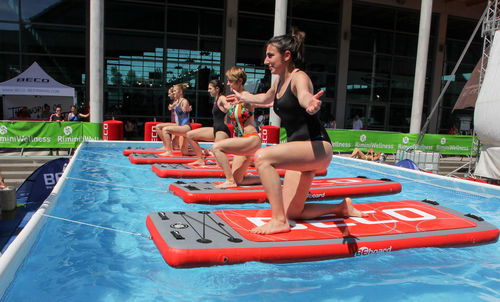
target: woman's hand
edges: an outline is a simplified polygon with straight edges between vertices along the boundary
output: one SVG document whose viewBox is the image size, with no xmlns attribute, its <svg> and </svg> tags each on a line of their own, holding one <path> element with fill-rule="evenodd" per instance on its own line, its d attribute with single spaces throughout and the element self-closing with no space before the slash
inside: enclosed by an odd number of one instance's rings
<svg viewBox="0 0 500 302">
<path fill-rule="evenodd" d="M 234 90 L 232 90 L 233 94 L 227 95 L 226 98 L 226 102 L 231 103 L 229 104 L 233 105 L 237 104 L 242 103 L 242 94 Z"/>
<path fill-rule="evenodd" d="M 175 100 L 170 104 L 168 105 L 168 109 L 171 110 L 175 107 L 176 107 L 179 102 L 179 100 Z"/>
<path fill-rule="evenodd" d="M 313 115 L 319 111 L 321 107 L 322 101 L 318 99 L 325 93 L 323 92 L 325 91 L 321 90 L 319 92 L 314 95 L 312 97 L 310 102 L 306 109 L 306 112 L 311 115 Z"/>
</svg>

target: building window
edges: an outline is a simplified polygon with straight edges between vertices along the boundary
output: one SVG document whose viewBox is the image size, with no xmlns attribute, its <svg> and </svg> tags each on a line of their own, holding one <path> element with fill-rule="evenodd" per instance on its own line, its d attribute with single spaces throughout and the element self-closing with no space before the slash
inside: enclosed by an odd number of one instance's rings
<svg viewBox="0 0 500 302">
<path fill-rule="evenodd" d="M 409 123 L 403 122 L 410 118 L 412 100 L 418 39 L 419 19 L 419 11 L 389 7 L 363 4 L 356 1 L 353 5 L 352 24 L 352 36 L 350 46 L 348 80 L 346 90 L 346 120 L 351 119 L 353 114 L 360 114 L 366 129 L 400 131 L 405 132 L 409 130 Z M 426 72 L 429 85 L 432 72 L 432 56 L 434 45 L 437 16 L 434 16 L 431 28 L 431 33 L 428 61 Z M 424 110 L 428 107 L 430 91 L 427 86 Z M 392 115 L 394 110 L 406 116 Z M 390 111 L 390 116 L 385 114 Z"/>
</svg>

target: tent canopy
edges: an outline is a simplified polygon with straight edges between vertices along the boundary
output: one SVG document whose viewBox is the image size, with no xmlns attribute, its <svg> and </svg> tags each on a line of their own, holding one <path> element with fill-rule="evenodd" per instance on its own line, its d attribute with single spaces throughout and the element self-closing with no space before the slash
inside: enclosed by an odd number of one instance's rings
<svg viewBox="0 0 500 302">
<path fill-rule="evenodd" d="M 68 112 L 71 105 L 76 104 L 75 89 L 60 83 L 55 80 L 42 69 L 36 61 L 30 67 L 20 74 L 9 80 L 0 83 L 0 96 L 3 96 L 3 119 L 19 118 L 19 111 L 26 107 L 30 119 L 40 119 L 44 104 L 48 104 L 51 108 L 52 112 L 55 110 L 55 106 L 59 105 L 62 106 L 63 112 Z"/>
<path fill-rule="evenodd" d="M 17 76 L 9 80 L 0 83 L 0 95 L 26 95 L 49 96 L 58 96 L 75 97 L 75 89 L 71 87 L 62 84 L 58 82 L 51 77 L 41 68 L 37 62 L 34 62 L 29 68 Z"/>
</svg>

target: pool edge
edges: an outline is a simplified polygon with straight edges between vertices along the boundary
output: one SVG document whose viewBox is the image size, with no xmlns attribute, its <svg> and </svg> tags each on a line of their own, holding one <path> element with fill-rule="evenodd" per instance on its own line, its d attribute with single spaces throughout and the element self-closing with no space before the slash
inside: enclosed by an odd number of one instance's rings
<svg viewBox="0 0 500 302">
<path fill-rule="evenodd" d="M 47 218 L 44 214 L 49 214 L 57 201 L 58 194 L 61 188 L 64 184 L 68 174 L 74 164 L 74 160 L 70 160 L 62 175 L 50 194 L 30 219 L 26 225 L 15 239 L 11 243 L 0 257 L 0 297 L 2 297 L 13 279 L 19 267 L 23 262 L 27 254 L 28 254 Z M 77 149 L 73 157 L 77 156 L 84 142 Z"/>
</svg>

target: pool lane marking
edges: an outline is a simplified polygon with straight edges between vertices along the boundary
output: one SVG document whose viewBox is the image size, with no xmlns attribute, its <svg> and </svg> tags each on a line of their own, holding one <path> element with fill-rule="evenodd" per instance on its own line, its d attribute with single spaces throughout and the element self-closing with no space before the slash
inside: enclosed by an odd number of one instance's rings
<svg viewBox="0 0 500 302">
<path fill-rule="evenodd" d="M 76 180 L 81 181 L 88 182 L 105 185 L 110 185 L 118 187 L 128 188 L 144 190 L 150 191 L 163 193 L 167 193 L 169 192 L 167 188 L 167 190 L 158 190 L 147 188 L 139 187 L 135 186 L 123 185 L 110 182 L 97 181 L 93 180 L 84 179 L 72 177 L 66 177 L 66 179 L 72 180 Z"/>
<path fill-rule="evenodd" d="M 145 235 L 140 233 L 136 233 L 118 229 L 107 227 L 92 224 L 74 220 L 69 219 L 50 215 L 46 214 L 40 214 L 46 217 L 73 223 L 89 226 L 93 227 L 112 231 L 117 232 L 134 235 L 139 237 L 143 237 L 151 240 L 151 238 L 149 235 Z"/>
<path fill-rule="evenodd" d="M 110 166 L 118 167 L 123 168 L 138 170 L 145 171 L 151 171 L 150 165 L 141 165 L 131 164 L 123 165 L 107 163 L 107 162 L 99 160 L 79 159 L 76 160 L 87 162 L 90 162 L 96 164 L 96 163 L 103 164 Z"/>
<path fill-rule="evenodd" d="M 83 152 L 91 154 L 98 155 L 102 158 L 108 158 L 106 159 L 113 158 L 125 158 L 129 156 L 124 156 L 121 152 L 120 156 L 115 155 L 117 154 L 112 153 L 108 153 L 96 152 L 88 150 L 82 150 Z"/>
</svg>

